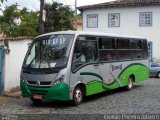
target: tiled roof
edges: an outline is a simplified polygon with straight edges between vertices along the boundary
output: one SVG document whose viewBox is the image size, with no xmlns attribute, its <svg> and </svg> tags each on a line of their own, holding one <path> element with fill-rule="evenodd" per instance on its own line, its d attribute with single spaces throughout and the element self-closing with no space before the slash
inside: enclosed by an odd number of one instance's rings
<svg viewBox="0 0 160 120">
<path fill-rule="evenodd" d="M 160 5 L 160 0 L 114 0 L 116 1 L 112 1 L 103 3 L 90 5 L 77 7 L 80 11 L 82 11 L 86 9 L 99 8 L 104 8 L 119 7 L 128 7 L 141 6 L 141 7 L 145 6 Z"/>
<path fill-rule="evenodd" d="M 0 38 L 0 41 L 8 40 L 11 41 L 19 41 L 29 39 L 29 40 L 33 40 L 33 37 L 18 37 L 14 38 Z"/>
</svg>

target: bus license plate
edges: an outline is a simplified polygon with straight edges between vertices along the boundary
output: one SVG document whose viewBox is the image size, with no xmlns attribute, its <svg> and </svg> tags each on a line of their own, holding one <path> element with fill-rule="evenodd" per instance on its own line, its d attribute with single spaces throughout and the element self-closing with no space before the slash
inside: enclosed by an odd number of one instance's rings
<svg viewBox="0 0 160 120">
<path fill-rule="evenodd" d="M 42 96 L 40 95 L 33 95 L 34 100 L 35 99 L 42 100 Z"/>
</svg>

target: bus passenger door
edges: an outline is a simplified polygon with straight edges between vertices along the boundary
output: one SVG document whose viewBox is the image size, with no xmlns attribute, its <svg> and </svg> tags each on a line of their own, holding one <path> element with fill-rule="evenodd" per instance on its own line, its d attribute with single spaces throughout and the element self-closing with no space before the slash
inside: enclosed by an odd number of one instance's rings
<svg viewBox="0 0 160 120">
<path fill-rule="evenodd" d="M 99 92 L 98 86 L 102 85 L 101 84 L 101 78 L 99 74 L 99 67 L 98 58 L 97 43 L 96 38 L 92 37 L 82 36 L 84 37 L 79 37 L 77 41 L 74 49 L 72 65 L 72 72 L 71 76 L 70 85 L 72 88 L 77 84 L 82 83 L 86 85 L 86 95 L 90 95 Z"/>
</svg>

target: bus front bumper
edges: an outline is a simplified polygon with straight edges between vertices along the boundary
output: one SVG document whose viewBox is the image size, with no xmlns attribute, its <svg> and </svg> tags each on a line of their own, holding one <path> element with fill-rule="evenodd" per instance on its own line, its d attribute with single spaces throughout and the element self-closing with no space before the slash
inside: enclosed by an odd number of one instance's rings
<svg viewBox="0 0 160 120">
<path fill-rule="evenodd" d="M 53 100 L 68 101 L 69 99 L 69 88 L 67 84 L 65 83 L 61 83 L 57 85 L 49 87 L 49 88 L 40 87 L 36 86 L 28 86 L 25 82 L 24 84 L 21 80 L 20 85 L 22 93 L 22 94 L 24 97 L 28 97 L 32 98 L 34 94 L 35 95 L 39 95 L 43 97 L 42 98 L 45 100 Z"/>
</svg>

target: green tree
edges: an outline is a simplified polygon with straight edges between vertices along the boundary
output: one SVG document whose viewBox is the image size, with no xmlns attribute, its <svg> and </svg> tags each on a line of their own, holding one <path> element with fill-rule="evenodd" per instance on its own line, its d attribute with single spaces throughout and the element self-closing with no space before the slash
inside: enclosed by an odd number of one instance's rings
<svg viewBox="0 0 160 120">
<path fill-rule="evenodd" d="M 38 35 L 37 31 L 38 25 L 38 15 L 37 17 L 38 12 L 28 12 L 27 8 L 23 8 L 22 10 L 17 10 L 16 6 L 14 5 L 12 5 L 8 7 L 4 10 L 3 15 L 4 16 L 0 16 L 0 24 L 1 32 L 5 33 L 8 37 L 26 36 L 34 36 Z M 14 22 L 14 18 L 15 20 L 16 18 L 20 18 L 22 22 L 20 23 L 22 24 L 18 25 Z"/>
<path fill-rule="evenodd" d="M 38 25 L 38 18 L 37 14 L 39 13 L 33 12 L 29 12 L 28 13 L 27 8 L 23 8 L 20 12 L 22 23 L 18 26 L 16 26 L 14 31 L 13 32 L 13 36 L 34 36 L 38 35 L 37 31 Z"/>
<path fill-rule="evenodd" d="M 15 15 L 13 11 L 17 10 L 16 9 L 15 5 L 10 5 L 12 6 L 7 7 L 3 13 L 3 16 L 0 16 L 0 22 L 1 32 L 5 33 L 7 35 L 11 35 L 13 30 L 14 30 L 14 27 L 15 25 L 13 21 L 14 16 L 18 17 L 17 16 L 16 13 Z"/>
<path fill-rule="evenodd" d="M 74 17 L 74 11 L 72 11 L 72 9 L 68 6 L 63 5 L 62 3 L 54 2 L 51 4 L 45 4 L 46 15 L 45 28 L 45 32 L 57 31 L 66 30 L 71 30 L 75 29 L 73 27 L 72 21 Z"/>
<path fill-rule="evenodd" d="M 8 1 L 6 0 L 0 0 L 1 4 L 2 3 L 5 1 Z"/>
<path fill-rule="evenodd" d="M 77 17 L 78 19 L 82 19 L 82 12 L 78 14 Z"/>
</svg>

